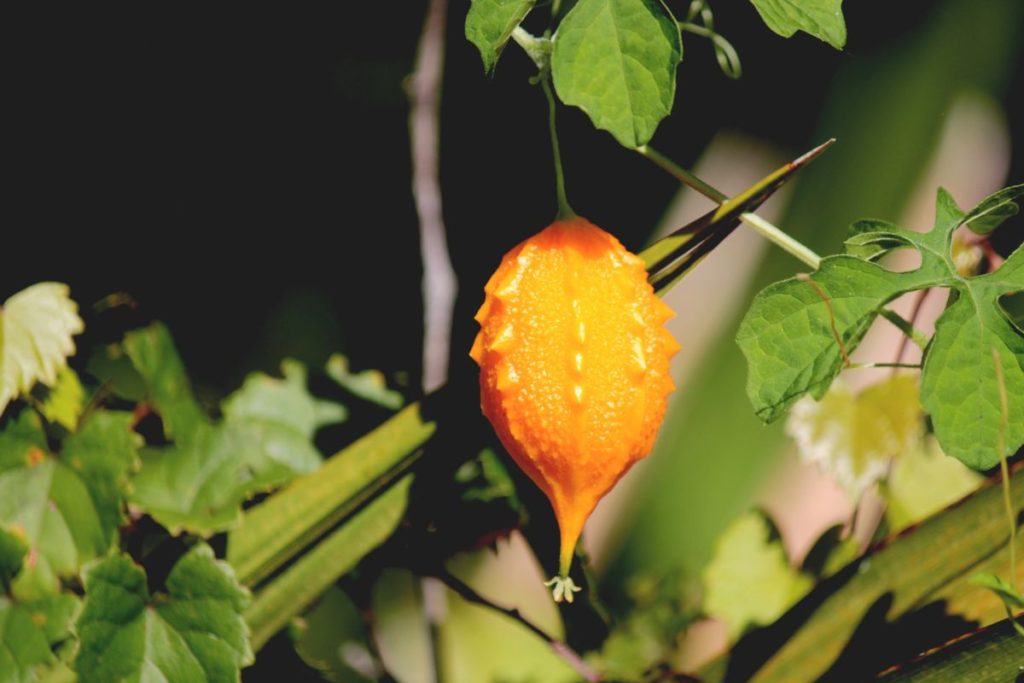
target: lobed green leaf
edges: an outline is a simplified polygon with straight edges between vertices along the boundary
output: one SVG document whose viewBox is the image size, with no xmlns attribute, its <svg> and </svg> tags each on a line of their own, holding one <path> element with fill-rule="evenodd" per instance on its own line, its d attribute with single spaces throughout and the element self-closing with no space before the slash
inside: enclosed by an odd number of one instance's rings
<svg viewBox="0 0 1024 683">
<path fill-rule="evenodd" d="M 937 193 L 935 225 L 929 233 L 919 233 L 880 221 L 857 222 L 847 243 L 848 255 L 824 258 L 818 271 L 808 278 L 797 278 L 773 284 L 758 294 L 740 327 L 737 340 L 749 364 L 747 391 L 756 412 L 765 422 L 776 419 L 786 407 L 806 392 L 820 398 L 841 369 L 844 353 L 851 354 L 885 303 L 906 292 L 936 286 L 954 289 L 953 303 L 937 321 L 935 336 L 927 349 L 921 381 L 921 402 L 930 414 L 942 449 L 973 468 L 988 469 L 998 463 L 1000 438 L 1006 454 L 1013 454 L 1024 442 L 1024 334 L 1010 319 L 1000 302 L 1003 297 L 1024 289 L 1024 248 L 1020 248 L 996 271 L 972 278 L 961 274 L 953 257 L 953 232 L 971 216 L 982 219 L 1020 194 L 1014 187 L 986 198 L 975 210 L 965 215 L 945 189 Z M 872 262 L 893 249 L 906 246 L 914 248 L 921 254 L 922 265 L 912 272 L 893 273 Z M 993 350 L 998 354 L 1009 402 L 1007 424 L 1003 424 Z"/>
<path fill-rule="evenodd" d="M 215 560 L 211 548 L 199 543 L 175 564 L 167 579 L 166 593 L 150 597 L 145 571 L 125 555 L 116 555 L 101 561 L 87 570 L 85 576 L 86 597 L 83 610 L 76 624 L 81 649 L 73 665 L 81 683 L 115 681 L 138 681 L 159 680 L 171 683 L 201 681 L 233 683 L 239 680 L 239 668 L 252 662 L 253 658 L 242 613 L 249 601 L 248 593 L 237 582 L 231 569 L 226 563 Z"/>
</svg>

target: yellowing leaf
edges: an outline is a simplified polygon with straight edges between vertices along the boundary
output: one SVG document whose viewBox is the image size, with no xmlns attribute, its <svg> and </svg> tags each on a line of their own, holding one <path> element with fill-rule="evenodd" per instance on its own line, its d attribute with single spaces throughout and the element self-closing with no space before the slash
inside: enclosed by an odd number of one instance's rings
<svg viewBox="0 0 1024 683">
<path fill-rule="evenodd" d="M 847 489 L 855 501 L 864 490 L 887 473 L 889 459 L 901 456 L 917 447 L 923 434 L 923 416 L 918 400 L 917 377 L 910 375 L 899 375 L 876 384 L 857 394 L 838 380 L 819 402 L 807 396 L 794 405 L 786 427 L 789 434 L 795 439 L 802 459 L 816 464 Z"/>
<path fill-rule="evenodd" d="M 43 415 L 49 422 L 59 424 L 71 432 L 76 430 L 79 418 L 84 408 L 85 392 L 76 372 L 69 367 L 64 367 L 60 372 L 56 383 L 43 402 L 40 409 Z"/>
<path fill-rule="evenodd" d="M 83 331 L 84 325 L 77 313 L 77 305 L 70 299 L 67 284 L 44 282 L 32 286 L 10 297 L 0 308 L 0 414 L 12 398 L 29 391 L 37 381 L 52 387 L 57 381 L 60 370 L 66 366 L 67 357 L 76 352 L 72 336 Z"/>
<path fill-rule="evenodd" d="M 735 521 L 718 541 L 714 556 L 702 574 L 705 589 L 704 612 L 727 623 L 731 639 L 735 639 L 749 625 L 763 625 L 771 623 L 811 589 L 812 579 L 789 565 L 781 540 L 775 537 L 767 519 L 761 513 L 749 512 Z"/>
<path fill-rule="evenodd" d="M 896 532 L 927 517 L 953 503 L 979 487 L 985 478 L 953 458 L 943 453 L 935 439 L 928 437 L 916 448 L 910 449 L 895 464 L 884 491 L 888 506 L 886 514 L 892 531 Z"/>
</svg>

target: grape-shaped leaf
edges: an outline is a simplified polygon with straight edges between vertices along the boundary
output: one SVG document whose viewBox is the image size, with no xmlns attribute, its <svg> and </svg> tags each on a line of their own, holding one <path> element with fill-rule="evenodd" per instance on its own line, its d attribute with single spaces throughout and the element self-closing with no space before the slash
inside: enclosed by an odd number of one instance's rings
<svg viewBox="0 0 1024 683">
<path fill-rule="evenodd" d="M 293 360 L 283 363 L 284 380 L 256 373 L 248 377 L 243 387 L 223 402 L 224 419 L 215 423 L 204 416 L 192 396 L 183 366 L 165 327 L 154 326 L 127 336 L 125 345 L 146 386 L 148 394 L 176 440 L 170 447 L 143 449 L 142 467 L 135 479 L 131 500 L 175 534 L 185 530 L 206 536 L 231 527 L 239 520 L 241 504 L 256 493 L 278 487 L 297 475 L 314 471 L 323 460 L 311 440 L 316 429 L 324 424 L 345 419 L 344 407 L 315 399 L 306 390 L 306 370 Z"/>
<path fill-rule="evenodd" d="M 110 557 L 89 568 L 85 575 L 86 600 L 76 628 L 80 641 L 80 651 L 73 665 L 81 683 L 114 681 L 182 683 L 239 681 L 241 667 L 251 663 L 253 658 L 242 613 L 249 600 L 247 592 L 239 585 L 228 564 L 215 560 L 209 546 L 199 544 L 175 564 L 167 579 L 165 593 L 150 596 L 145 571 L 124 554 Z"/>
<path fill-rule="evenodd" d="M 333 354 L 328 360 L 325 369 L 327 375 L 348 392 L 359 398 L 393 410 L 399 409 L 403 404 L 404 400 L 401 393 L 388 388 L 384 375 L 379 370 L 369 369 L 359 372 L 352 372 L 349 367 L 348 359 L 340 354 Z"/>
<path fill-rule="evenodd" d="M 248 420 L 272 422 L 291 429 L 304 437 L 306 441 L 311 440 L 318 427 L 344 421 L 347 415 L 346 409 L 340 404 L 315 399 L 306 389 L 307 377 L 306 368 L 297 361 L 286 359 L 281 365 L 283 380 L 260 373 L 251 373 L 246 379 L 242 387 L 228 398 L 223 405 L 223 412 L 228 420 L 239 421 Z"/>
<path fill-rule="evenodd" d="M 66 359 L 76 351 L 72 336 L 83 331 L 84 326 L 77 312 L 77 306 L 69 296 L 69 288 L 62 283 L 44 282 L 32 286 L 10 297 L 0 308 L 0 414 L 10 400 L 27 391 L 38 381 L 51 386 L 57 382 L 59 370 L 66 366 Z"/>
<path fill-rule="evenodd" d="M 750 0 L 767 26 L 774 32 L 784 37 L 791 37 L 798 30 L 803 31 L 829 44 L 837 49 L 842 49 L 846 41 L 846 28 L 841 8 L 842 0 Z"/>
<path fill-rule="evenodd" d="M 58 661 L 53 649 L 56 645 L 70 637 L 70 628 L 79 604 L 77 597 L 67 593 L 60 593 L 30 602 L 16 601 L 0 594 L 0 681 L 7 683 L 26 683 L 39 680 L 46 668 Z"/>
<path fill-rule="evenodd" d="M 561 100 L 586 112 L 596 127 L 608 131 L 623 145 L 630 148 L 640 147 L 649 141 L 661 120 L 670 113 L 675 96 L 676 70 L 682 56 L 682 45 L 677 22 L 660 0 L 580 0 L 560 23 L 554 39 L 552 58 L 552 74 L 556 91 Z"/>
<path fill-rule="evenodd" d="M 907 451 L 895 464 L 891 474 L 882 490 L 887 502 L 886 515 L 891 532 L 896 532 L 922 520 L 959 500 L 979 487 L 984 478 L 957 460 L 943 453 L 934 438 L 926 438 L 918 447 Z"/>
<path fill-rule="evenodd" d="M 85 406 L 85 391 L 75 371 L 69 367 L 65 367 L 60 371 L 56 384 L 52 387 L 40 406 L 40 411 L 46 419 L 52 423 L 61 425 L 72 433 L 77 427 L 79 418 Z"/>
<path fill-rule="evenodd" d="M 136 448 L 137 436 L 131 430 L 132 416 L 128 413 L 101 411 L 88 418 L 77 432 L 65 440 L 59 454 L 50 454 L 39 416 L 29 410 L 23 410 L 0 434 L 0 528 L 23 539 L 28 549 L 24 566 L 15 581 L 14 592 L 23 598 L 40 596 L 58 589 L 58 577 L 75 575 L 84 563 L 109 552 L 115 542 L 117 529 L 122 519 L 122 497 L 127 484 L 128 473 L 137 461 Z"/>
<path fill-rule="evenodd" d="M 751 511 L 733 522 L 716 544 L 714 556 L 702 573 L 705 590 L 704 610 L 708 615 L 726 621 L 732 640 L 750 625 L 763 625 L 771 623 L 810 590 L 813 582 L 809 576 L 801 573 L 789 564 L 781 541 L 763 514 Z"/>
<path fill-rule="evenodd" d="M 974 277 L 959 273 L 952 249 L 953 232 L 971 216 L 980 221 L 993 213 L 985 207 L 1001 206 L 1020 194 L 1019 186 L 1003 190 L 983 201 L 975 211 L 965 215 L 944 189 L 938 192 L 935 226 L 929 233 L 919 233 L 880 221 L 861 221 L 847 242 L 847 254 L 825 258 L 814 275 L 774 283 L 757 295 L 741 325 L 736 339 L 749 364 L 747 391 L 758 415 L 767 422 L 776 418 L 794 401 L 807 392 L 820 398 L 842 368 L 845 354 L 851 353 L 886 303 L 904 292 L 931 287 L 947 287 L 954 290 L 953 302 L 937 322 L 935 335 L 927 350 L 921 380 L 921 403 L 930 415 L 942 449 L 973 468 L 986 470 L 999 462 L 999 442 L 1010 455 L 1024 443 L 1024 333 L 1012 323 L 1000 300 L 1024 289 L 1024 247 L 1018 248 L 997 271 Z M 893 273 L 872 262 L 897 246 L 917 249 L 923 259 L 919 268 L 909 272 Z M 1008 401 L 1005 424 L 1000 407 L 1000 368 Z"/>
<path fill-rule="evenodd" d="M 208 422 L 194 398 L 184 366 L 167 328 L 158 322 L 145 328 L 127 333 L 123 343 L 123 349 L 142 378 L 146 388 L 148 401 L 153 404 L 163 420 L 165 434 L 179 442 L 189 440 L 200 426 Z"/>
<path fill-rule="evenodd" d="M 865 489 L 886 475 L 890 461 L 916 449 L 924 433 L 923 414 L 918 401 L 918 382 L 915 376 L 899 375 L 875 384 L 856 394 L 840 381 L 835 382 L 820 402 L 806 396 L 794 406 L 786 425 L 787 432 L 795 439 L 801 458 L 817 465 L 845 488 L 853 501 L 858 500 Z"/>
<path fill-rule="evenodd" d="M 533 7 L 536 0 L 473 0 L 466 19 L 465 30 L 466 38 L 479 49 L 484 65 L 485 71 L 489 74 L 493 72 L 501 53 L 516 27 L 520 24 Z"/>
</svg>

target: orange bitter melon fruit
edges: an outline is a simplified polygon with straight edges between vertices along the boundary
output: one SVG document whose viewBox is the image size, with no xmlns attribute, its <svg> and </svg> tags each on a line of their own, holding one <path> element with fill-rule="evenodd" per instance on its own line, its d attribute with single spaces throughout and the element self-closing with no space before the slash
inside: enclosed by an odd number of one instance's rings
<svg viewBox="0 0 1024 683">
<path fill-rule="evenodd" d="M 556 600 L 572 598 L 573 585 L 567 578 L 573 552 L 585 522 L 599 501 L 635 462 L 649 454 L 665 412 L 667 399 L 674 387 L 669 370 L 669 360 L 680 349 L 664 324 L 674 313 L 653 293 L 642 259 L 627 251 L 615 237 L 581 217 L 559 220 L 510 250 L 485 286 L 485 301 L 475 316 L 481 327 L 469 355 L 480 365 L 481 408 L 512 458 L 550 499 L 560 528 L 560 576 L 552 580 Z"/>
</svg>

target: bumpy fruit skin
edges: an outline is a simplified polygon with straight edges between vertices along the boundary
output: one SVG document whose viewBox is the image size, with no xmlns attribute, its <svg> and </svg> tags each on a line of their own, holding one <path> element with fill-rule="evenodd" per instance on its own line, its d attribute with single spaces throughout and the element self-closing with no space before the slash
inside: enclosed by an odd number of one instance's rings
<svg viewBox="0 0 1024 683">
<path fill-rule="evenodd" d="M 598 502 L 627 470 L 650 451 L 674 386 L 669 371 L 670 357 L 680 349 L 663 324 L 674 314 L 653 292 L 641 259 L 627 251 L 616 238 L 583 218 L 574 218 L 555 222 L 508 252 L 485 287 L 485 300 L 475 317 L 482 327 L 469 354 L 480 364 L 481 408 L 511 456 L 551 500 L 561 531 L 561 574 L 566 577 L 575 545 L 585 522 Z"/>
</svg>

